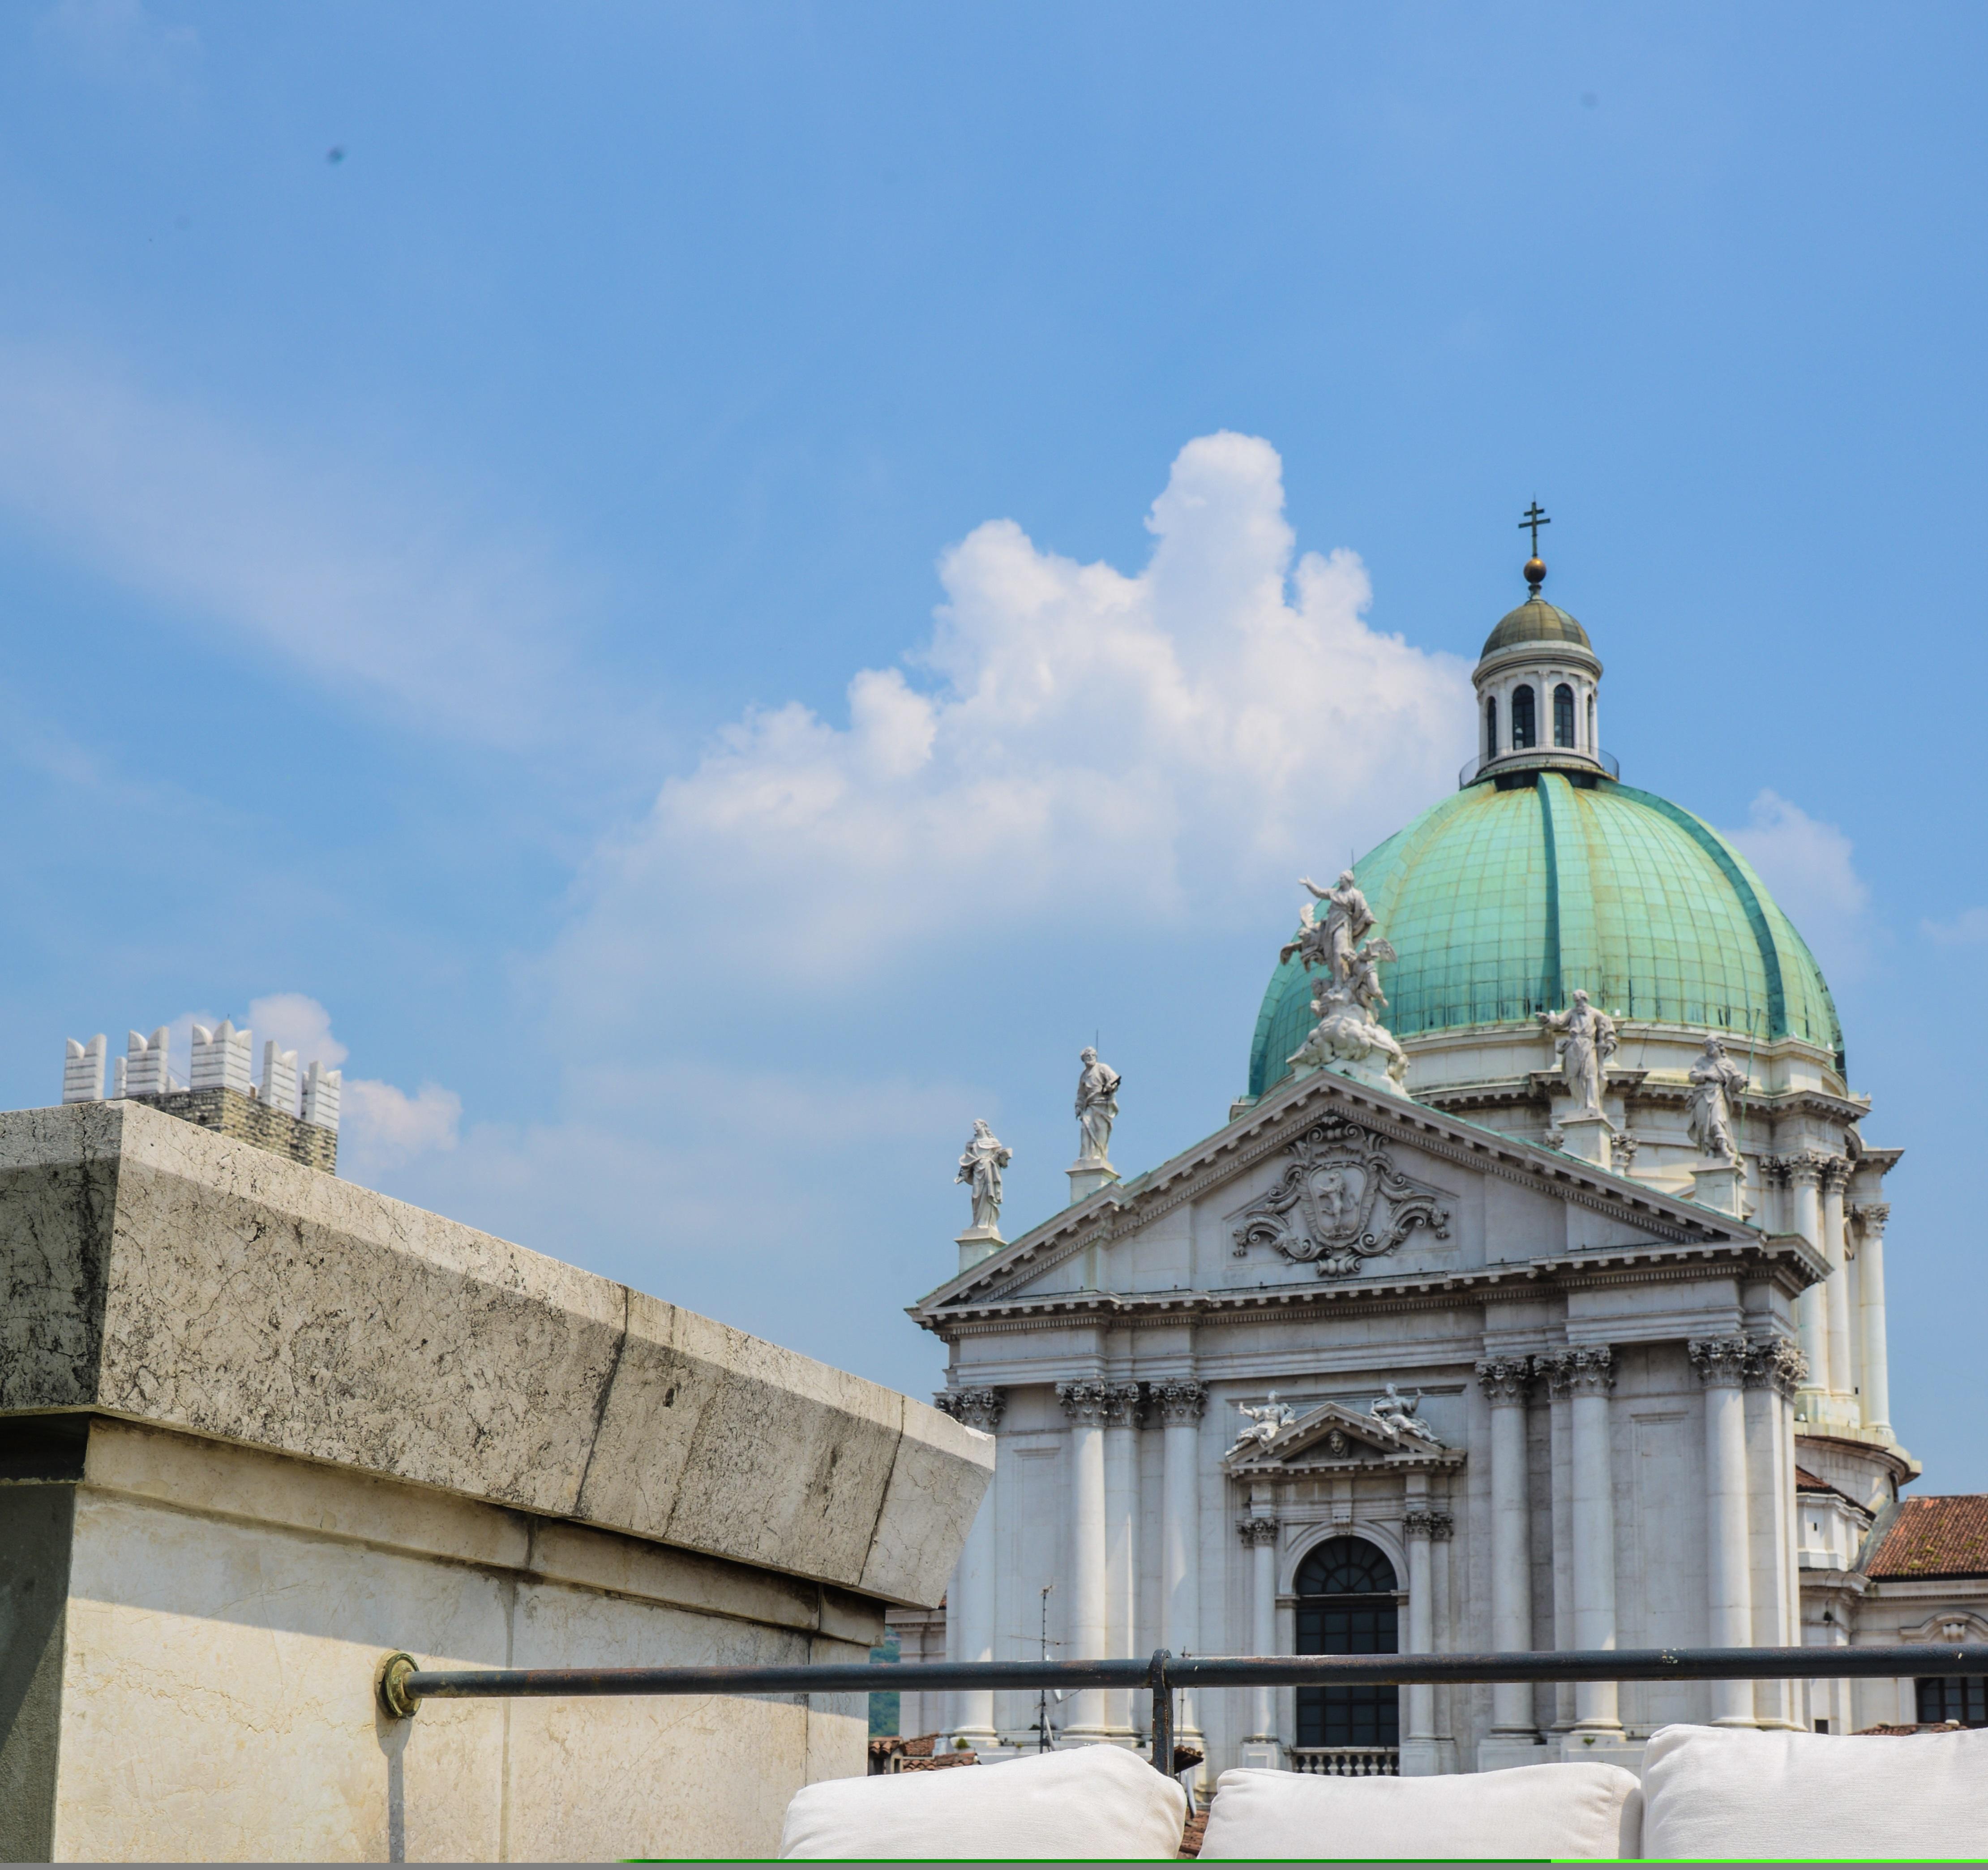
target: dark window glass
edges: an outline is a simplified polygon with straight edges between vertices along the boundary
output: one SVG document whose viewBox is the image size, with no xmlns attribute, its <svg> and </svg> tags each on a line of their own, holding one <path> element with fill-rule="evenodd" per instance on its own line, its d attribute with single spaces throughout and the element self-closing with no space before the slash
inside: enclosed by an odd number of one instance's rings
<svg viewBox="0 0 1988 1870">
<path fill-rule="evenodd" d="M 1535 702 L 1533 692 L 1530 685 L 1522 685 L 1513 692 L 1511 705 L 1511 743 L 1514 750 L 1532 748 L 1536 743 Z"/>
<path fill-rule="evenodd" d="M 1554 697 L 1554 744 L 1557 747 L 1572 748 L 1575 744 L 1575 712 L 1573 692 L 1569 685 L 1561 684 L 1556 687 Z"/>
<path fill-rule="evenodd" d="M 1297 1576 L 1296 1649 L 1300 1655 L 1393 1654 L 1399 1649 L 1395 1571 L 1384 1554 L 1367 1540 L 1347 1537 L 1328 1540 L 1307 1555 Z M 1398 1692 L 1392 1685 L 1350 1685 L 1344 1688 L 1303 1687 L 1297 1691 L 1297 1745 L 1302 1747 L 1398 1745 Z"/>
<path fill-rule="evenodd" d="M 1922 1725 L 1956 1720 L 1971 1728 L 1988 1726 L 1988 1676 L 1948 1676 L 1919 1679 L 1917 1682 L 1917 1719 Z"/>
<path fill-rule="evenodd" d="M 1495 696 L 1487 698 L 1486 709 L 1486 757 L 1495 758 L 1498 752 L 1497 705 Z"/>
</svg>

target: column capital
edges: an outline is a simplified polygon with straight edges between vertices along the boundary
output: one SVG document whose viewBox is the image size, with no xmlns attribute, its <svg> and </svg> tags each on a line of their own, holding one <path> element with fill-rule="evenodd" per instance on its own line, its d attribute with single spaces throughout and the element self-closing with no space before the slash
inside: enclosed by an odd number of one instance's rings
<svg viewBox="0 0 1988 1870">
<path fill-rule="evenodd" d="M 1258 1515 L 1237 1520 L 1237 1529 L 1241 1541 L 1246 1547 L 1274 1547 L 1278 1538 L 1279 1524 L 1275 1517 Z"/>
<path fill-rule="evenodd" d="M 1006 1393 L 1004 1388 L 992 1387 L 972 1387 L 945 1391 L 935 1396 L 935 1407 L 969 1427 L 990 1433 L 995 1432 L 1006 1407 Z"/>
<path fill-rule="evenodd" d="M 1867 1236 L 1882 1239 L 1888 1219 L 1890 1203 L 1881 1201 L 1853 1203 L 1851 1213 L 1861 1232 Z"/>
<path fill-rule="evenodd" d="M 1736 1334 L 1706 1338 L 1696 1338 L 1688 1341 L 1687 1351 L 1701 1383 L 1706 1386 L 1739 1386 L 1742 1383 L 1750 1349 L 1745 1337 Z"/>
<path fill-rule="evenodd" d="M 1136 1381 L 1111 1384 L 1106 1386 L 1104 1421 L 1108 1428 L 1138 1428 L 1142 1412 L 1144 1392 L 1143 1386 Z"/>
<path fill-rule="evenodd" d="M 1532 1358 L 1523 1356 L 1479 1359 L 1475 1367 L 1476 1378 L 1486 1397 L 1494 1407 L 1523 1404 L 1526 1399 L 1533 1375 Z"/>
<path fill-rule="evenodd" d="M 1207 1398 L 1207 1386 L 1195 1378 L 1172 1378 L 1155 1381 L 1148 1385 L 1149 1394 L 1158 1408 L 1162 1422 L 1168 1425 L 1192 1424 L 1201 1419 Z"/>
<path fill-rule="evenodd" d="M 1550 1401 L 1560 1401 L 1569 1395 L 1573 1377 L 1573 1354 L 1570 1350 L 1561 1349 L 1537 1354 L 1533 1360 L 1535 1375 L 1545 1382 Z"/>
<path fill-rule="evenodd" d="M 1569 1381 L 1574 1394 L 1604 1395 L 1614 1388 L 1616 1379 L 1615 1354 L 1611 1346 L 1604 1344 L 1569 1347 Z"/>
<path fill-rule="evenodd" d="M 1764 1173 L 1779 1180 L 1812 1187 L 1819 1185 L 1829 1163 L 1842 1160 L 1814 1149 L 1807 1149 L 1785 1155 L 1763 1155 L 1760 1158 Z"/>
<path fill-rule="evenodd" d="M 1417 1507 L 1406 1511 L 1403 1517 L 1404 1536 L 1410 1540 L 1449 1538 L 1453 1532 L 1453 1521 L 1449 1513 Z"/>
<path fill-rule="evenodd" d="M 1770 1388 L 1782 1396 L 1792 1396 L 1807 1377 L 1807 1364 L 1796 1341 L 1777 1333 L 1756 1337 L 1748 1341 L 1743 1377 L 1746 1388 Z"/>
<path fill-rule="evenodd" d="M 1845 1155 L 1831 1155 L 1825 1156 L 1819 1173 L 1824 1193 L 1840 1192 L 1847 1183 L 1852 1172 L 1852 1165 Z"/>
<path fill-rule="evenodd" d="M 1067 1415 L 1073 1425 L 1094 1426 L 1102 1423 L 1107 1415 L 1108 1386 L 1099 1378 L 1081 1378 L 1057 1381 L 1055 1386 L 1056 1395 Z"/>
</svg>

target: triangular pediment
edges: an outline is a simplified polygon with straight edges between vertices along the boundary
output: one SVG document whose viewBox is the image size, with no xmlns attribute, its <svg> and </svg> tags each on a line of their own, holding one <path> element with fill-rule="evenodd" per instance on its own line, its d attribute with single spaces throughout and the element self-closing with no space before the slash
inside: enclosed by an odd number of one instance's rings
<svg viewBox="0 0 1988 1870">
<path fill-rule="evenodd" d="M 1174 1210 L 1236 1190 L 1218 1211 L 1235 1243 L 1271 1274 L 1270 1290 L 1317 1291 L 1439 1282 L 1445 1290 L 1532 1274 L 1523 1264 L 1462 1270 L 1452 1256 L 1460 1193 L 1490 1178 L 1591 1211 L 1636 1244 L 1636 1251 L 1760 1253 L 1764 1236 L 1748 1224 L 1564 1154 L 1325 1071 L 1283 1085 L 1222 1129 L 1148 1172 L 1098 1191 L 1049 1219 L 928 1293 L 910 1314 L 935 1329 L 945 1319 L 987 1313 L 1135 1307 L 1142 1314 L 1251 1302 L 1246 1290 L 1160 1289 L 1135 1277 L 1114 1290 L 1111 1262 L 1138 1237 L 1164 1234 Z M 1069 1263 L 1095 1249 L 1092 1273 L 1073 1283 Z"/>
<path fill-rule="evenodd" d="M 1461 1452 L 1447 1448 L 1424 1425 L 1398 1417 L 1364 1412 L 1342 1403 L 1330 1401 L 1315 1406 L 1293 1420 L 1267 1442 L 1247 1435 L 1231 1448 L 1223 1459 L 1226 1470 L 1236 1476 L 1311 1472 L 1333 1472 L 1372 1466 L 1451 1466 L 1462 1463 Z"/>
</svg>

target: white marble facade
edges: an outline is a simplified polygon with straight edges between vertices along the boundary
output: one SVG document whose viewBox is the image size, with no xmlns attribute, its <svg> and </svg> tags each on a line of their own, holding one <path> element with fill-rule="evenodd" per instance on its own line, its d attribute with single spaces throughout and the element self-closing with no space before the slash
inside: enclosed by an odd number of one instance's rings
<svg viewBox="0 0 1988 1870">
<path fill-rule="evenodd" d="M 1799 1036 L 1748 1037 L 1724 1067 L 1704 1027 L 1616 1011 L 1578 1084 L 1564 1069 L 1567 1020 L 1525 1017 L 1402 1036 L 1407 1093 L 1372 1074 L 1303 1069 L 1233 1104 L 1227 1127 L 1151 1172 L 1090 1192 L 929 1293 L 912 1314 L 948 1346 L 948 1410 L 999 1437 L 996 1476 L 948 1594 L 948 1654 L 963 1659 L 1036 1655 L 1046 1584 L 1053 1655 L 1293 1652 L 1299 1567 L 1323 1541 L 1352 1535 L 1377 1547 L 1394 1572 L 1400 1648 L 1446 1651 L 1877 1642 L 1988 1613 L 1988 1576 L 1905 1591 L 1858 1571 L 1918 1469 L 1891 1422 L 1886 1341 L 1885 1178 L 1902 1153 L 1865 1141 L 1869 1102 L 1847 1088 L 1839 1052 Z M 1844 1729 L 1911 1717 L 1912 1682 L 1848 1683 L 1844 1682 L 1410 1689 L 1398 1700 L 1398 1770 L 1426 1774 L 1571 1757 L 1638 1760 L 1642 1739 L 1666 1720 Z M 1297 1754 L 1297 1697 L 1238 1691 L 1189 1698 L 1182 1725 L 1206 1746 L 1205 1780 L 1232 1763 L 1331 1764 Z M 1581 662 L 1574 729 L 1560 748 L 1492 749 L 1516 768 L 1604 785 L 1593 732 L 1595 661 L 1582 639 L 1551 654 Z M 1140 1693 L 1077 1696 L 1052 1715 L 1063 1740 L 1142 1743 L 1148 1715 Z M 950 1726 L 971 1740 L 1034 1745 L 1033 1696 L 989 1692 L 957 1699 Z M 1480 701 L 1535 654 L 1502 627 L 1480 665 Z M 1373 1404 L 1389 1382 L 1419 1396 L 1420 1435 Z M 1273 1394 L 1293 1419 L 1269 1444 L 1238 1438 Z"/>
<path fill-rule="evenodd" d="M 918 1314 L 952 1344 L 951 1410 L 999 1438 L 996 1479 L 948 1598 L 948 1652 L 960 1659 L 1037 1654 L 1040 1587 L 1051 1583 L 1050 1639 L 1060 1655 L 1292 1652 L 1297 1567 L 1320 1540 L 1351 1533 L 1381 1549 L 1399 1581 L 1403 1649 L 1511 1649 L 1800 1642 L 1794 1481 L 1800 1404 L 1798 1317 L 1805 1292 L 1826 1287 L 1827 1244 L 1799 1236 L 1810 1178 L 1798 1168 L 1753 1226 L 1483 1128 L 1324 1074 L 1283 1086 L 1202 1145 L 1118 1190 L 1077 1206 L 931 1297 Z M 1655 1724 L 1679 1718 L 1808 1724 L 1803 1692 L 1770 1685 L 1415 1689 L 1401 1697 L 1401 1770 L 1416 1773 L 1634 1752 Z M 1354 1138 L 1405 1185 L 1434 1192 L 1425 1216 L 1350 1277 L 1325 1277 L 1247 1230 L 1245 1215 L 1316 1150 L 1320 1133 Z M 1185 1723 L 1206 1737 L 1209 1773 L 1249 1760 L 1286 1760 L 1296 1733 L 1293 1696 L 1205 1695 Z M 1878 1431 L 1836 1420 L 1827 1436 L 1848 1476 L 1875 1506 L 1909 1463 Z M 1074 1696 L 1057 1714 L 1062 1738 L 1139 1743 L 1147 1716 L 1141 1696 Z M 995 1692 L 961 1698 L 951 1725 L 970 1739 L 1033 1744 L 1033 1698 Z M 1389 1381 L 1416 1389 L 1432 1440 L 1388 1432 L 1371 1405 Z M 1275 1392 L 1297 1419 L 1267 1449 L 1239 1441 L 1239 1408 Z"/>
</svg>

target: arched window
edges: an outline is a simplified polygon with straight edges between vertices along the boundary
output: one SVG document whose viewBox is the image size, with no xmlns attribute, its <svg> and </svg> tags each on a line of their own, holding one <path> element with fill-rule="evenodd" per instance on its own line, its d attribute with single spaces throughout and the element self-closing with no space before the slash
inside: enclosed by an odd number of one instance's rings
<svg viewBox="0 0 1988 1870">
<path fill-rule="evenodd" d="M 1511 702 L 1511 745 L 1514 751 L 1533 747 L 1536 743 L 1535 697 L 1530 685 L 1520 685 L 1513 693 Z"/>
<path fill-rule="evenodd" d="M 1586 750 L 1591 755 L 1597 752 L 1595 719 L 1595 697 L 1591 692 L 1587 698 L 1586 716 L 1587 737 Z"/>
<path fill-rule="evenodd" d="M 1556 687 L 1554 695 L 1554 736 L 1555 747 L 1573 748 L 1575 744 L 1575 710 L 1574 694 L 1570 685 L 1562 683 Z"/>
<path fill-rule="evenodd" d="M 1496 696 L 1488 697 L 1486 704 L 1486 758 L 1494 759 L 1498 756 L 1497 704 Z"/>
<path fill-rule="evenodd" d="M 1300 1655 L 1391 1654 L 1398 1650 L 1396 1573 L 1385 1554 L 1368 1540 L 1345 1536 L 1327 1540 L 1306 1555 L 1297 1573 L 1296 1649 Z M 1392 1686 L 1361 1684 L 1338 1687 L 1300 1688 L 1296 1692 L 1297 1744 L 1300 1748 L 1398 1746 L 1398 1691 Z"/>
</svg>

